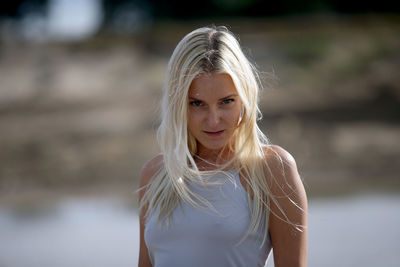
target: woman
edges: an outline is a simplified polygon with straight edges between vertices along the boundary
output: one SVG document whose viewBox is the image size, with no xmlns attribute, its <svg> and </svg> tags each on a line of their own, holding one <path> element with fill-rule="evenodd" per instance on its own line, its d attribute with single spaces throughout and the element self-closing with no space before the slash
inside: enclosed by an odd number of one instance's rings
<svg viewBox="0 0 400 267">
<path fill-rule="evenodd" d="M 158 139 L 162 152 L 144 165 L 141 175 L 140 209 L 140 244 L 139 267 L 152 266 L 264 266 L 272 247 L 275 266 L 306 266 L 307 246 L 307 197 L 293 157 L 281 147 L 270 144 L 257 125 L 260 115 L 257 103 L 260 86 L 257 73 L 244 55 L 236 38 L 224 27 L 204 28 L 195 30 L 184 37 L 176 47 L 169 62 L 162 103 L 162 119 L 158 131 Z"/>
</svg>

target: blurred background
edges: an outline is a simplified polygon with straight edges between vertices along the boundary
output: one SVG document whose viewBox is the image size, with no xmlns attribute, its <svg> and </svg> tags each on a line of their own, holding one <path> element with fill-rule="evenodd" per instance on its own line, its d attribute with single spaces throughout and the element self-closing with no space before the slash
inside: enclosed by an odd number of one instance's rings
<svg viewBox="0 0 400 267">
<path fill-rule="evenodd" d="M 264 85 L 260 105 L 264 116 L 259 125 L 272 142 L 281 145 L 295 157 L 309 197 L 309 266 L 399 266 L 400 213 L 400 7 L 396 1 L 348 1 L 310 0 L 302 1 L 214 0 L 189 3 L 185 1 L 133 0 L 21 0 L 1 2 L 0 11 L 0 267 L 47 266 L 136 266 L 138 253 L 137 184 L 142 165 L 158 152 L 155 134 L 159 121 L 158 115 L 162 84 L 168 60 L 176 44 L 185 34 L 200 26 L 225 25 L 239 37 L 245 52 L 260 70 Z"/>
</svg>

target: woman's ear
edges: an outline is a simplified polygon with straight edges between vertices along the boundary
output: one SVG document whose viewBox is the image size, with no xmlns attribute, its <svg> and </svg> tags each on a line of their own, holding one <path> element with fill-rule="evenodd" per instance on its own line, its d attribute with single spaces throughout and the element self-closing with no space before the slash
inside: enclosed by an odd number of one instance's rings
<svg viewBox="0 0 400 267">
<path fill-rule="evenodd" d="M 239 119 L 237 125 L 238 126 L 239 126 L 242 120 L 244 113 L 244 106 L 242 103 L 241 108 Z"/>
</svg>

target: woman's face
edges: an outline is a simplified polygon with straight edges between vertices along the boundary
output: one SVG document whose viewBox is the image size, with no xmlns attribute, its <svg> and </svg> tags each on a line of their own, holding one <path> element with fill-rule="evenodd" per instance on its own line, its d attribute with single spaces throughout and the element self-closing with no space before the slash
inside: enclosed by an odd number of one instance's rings
<svg viewBox="0 0 400 267">
<path fill-rule="evenodd" d="M 202 153 L 208 151 L 216 151 L 220 150 L 231 141 L 238 126 L 242 103 L 230 75 L 226 74 L 201 74 L 192 81 L 189 91 L 188 102 L 188 130 L 197 141 L 198 149 L 198 153 Z"/>
</svg>

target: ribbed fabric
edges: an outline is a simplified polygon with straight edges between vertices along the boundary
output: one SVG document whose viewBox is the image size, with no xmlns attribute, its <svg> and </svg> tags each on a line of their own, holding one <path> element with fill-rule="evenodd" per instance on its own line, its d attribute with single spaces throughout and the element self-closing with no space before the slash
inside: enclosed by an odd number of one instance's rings
<svg viewBox="0 0 400 267">
<path fill-rule="evenodd" d="M 157 221 L 157 214 L 152 215 L 146 225 L 144 235 L 150 258 L 154 267 L 203 267 L 244 266 L 249 267 L 264 266 L 271 249 L 271 245 L 269 236 L 261 248 L 263 234 L 261 230 L 256 233 L 252 233 L 240 243 L 250 224 L 250 219 L 247 194 L 240 181 L 237 170 L 224 173 L 218 173 L 210 178 L 210 181 L 219 181 L 223 184 L 211 185 L 206 187 L 195 184 L 190 185 L 191 189 L 197 194 L 209 200 L 217 211 L 206 208 L 196 208 L 184 203 L 174 211 L 173 217 L 170 226 L 160 225 Z"/>
</svg>

